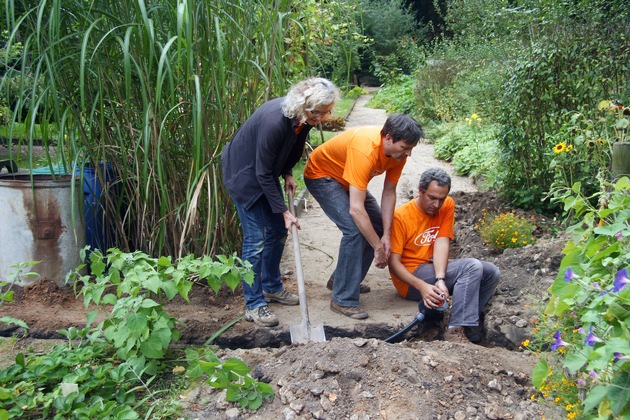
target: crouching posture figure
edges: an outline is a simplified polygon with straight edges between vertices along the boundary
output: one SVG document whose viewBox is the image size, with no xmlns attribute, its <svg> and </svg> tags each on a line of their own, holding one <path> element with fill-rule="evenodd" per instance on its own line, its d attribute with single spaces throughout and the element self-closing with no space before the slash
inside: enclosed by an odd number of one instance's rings
<svg viewBox="0 0 630 420">
<path fill-rule="evenodd" d="M 444 340 L 462 343 L 477 342 L 481 340 L 480 318 L 482 311 L 493 294 L 500 277 L 500 271 L 495 265 L 472 258 L 449 260 L 450 241 L 454 240 L 454 219 L 455 201 L 448 196 L 451 186 L 450 176 L 441 168 L 431 168 L 424 172 L 420 178 L 418 196 L 395 210 L 391 233 L 391 253 L 389 259 L 389 266 L 392 282 L 401 296 L 409 300 L 422 301 L 427 308 L 433 309 L 439 306 L 444 298 L 452 297 L 451 315 L 448 328 L 444 335 Z"/>
</svg>

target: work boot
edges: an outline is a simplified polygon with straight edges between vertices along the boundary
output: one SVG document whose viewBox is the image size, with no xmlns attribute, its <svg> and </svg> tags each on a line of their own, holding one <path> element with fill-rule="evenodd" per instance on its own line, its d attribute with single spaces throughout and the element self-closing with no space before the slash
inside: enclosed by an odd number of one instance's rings
<svg viewBox="0 0 630 420">
<path fill-rule="evenodd" d="M 332 311 L 349 317 L 353 319 L 364 319 L 368 318 L 368 314 L 357 306 L 342 306 L 338 304 L 331 300 L 330 307 Z"/>
<path fill-rule="evenodd" d="M 283 289 L 281 291 L 273 293 L 263 291 L 263 295 L 265 299 L 268 303 L 273 302 L 280 303 L 286 305 L 299 305 L 299 297 L 296 295 L 289 292 Z"/>
<path fill-rule="evenodd" d="M 452 327 L 447 329 L 444 334 L 444 340 L 450 342 L 464 344 L 473 344 L 466 336 L 464 331 L 464 327 L 460 326 L 455 326 L 457 327 Z"/>
<path fill-rule="evenodd" d="M 278 325 L 279 321 L 277 317 L 272 313 L 267 305 L 256 308 L 250 310 L 246 309 L 245 318 L 248 321 L 252 321 L 256 324 L 260 326 L 267 327 L 273 327 Z"/>
<path fill-rule="evenodd" d="M 370 286 L 368 285 L 361 284 L 360 287 L 360 294 L 364 294 L 370 292 L 371 290 Z M 332 290 L 333 288 L 333 284 L 334 280 L 332 276 L 331 276 L 328 281 L 326 285 L 326 286 L 328 290 Z"/>
<path fill-rule="evenodd" d="M 478 343 L 482 341 L 483 337 L 483 326 L 479 325 L 480 326 L 474 326 L 464 327 L 464 331 L 466 336 L 470 341 L 474 343 Z"/>
</svg>

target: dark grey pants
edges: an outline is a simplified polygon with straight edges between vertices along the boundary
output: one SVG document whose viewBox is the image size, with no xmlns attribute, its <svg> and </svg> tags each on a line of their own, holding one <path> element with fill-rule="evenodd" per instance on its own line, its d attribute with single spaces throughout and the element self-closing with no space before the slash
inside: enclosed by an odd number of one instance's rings
<svg viewBox="0 0 630 420">
<path fill-rule="evenodd" d="M 452 305 L 449 326 L 478 326 L 480 314 L 492 296 L 500 278 L 500 271 L 494 264 L 472 258 L 449 260 L 444 281 L 452 298 Z M 435 275 L 433 263 L 420 265 L 412 274 L 430 284 L 435 284 Z M 421 293 L 411 286 L 405 299 L 417 301 L 421 300 Z"/>
</svg>

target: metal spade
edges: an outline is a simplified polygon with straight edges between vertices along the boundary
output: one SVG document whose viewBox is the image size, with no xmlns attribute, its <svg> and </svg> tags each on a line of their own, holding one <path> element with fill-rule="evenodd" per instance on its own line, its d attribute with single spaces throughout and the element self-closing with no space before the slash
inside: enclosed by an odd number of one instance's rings
<svg viewBox="0 0 630 420">
<path fill-rule="evenodd" d="M 301 324 L 290 324 L 291 343 L 305 343 L 309 341 L 316 342 L 326 342 L 323 324 L 312 325 L 309 320 L 308 308 L 305 289 L 304 278 L 299 244 L 298 231 L 296 225 L 292 225 L 291 230 L 293 241 L 297 278 L 299 301 L 301 316 Z M 289 203 L 289 210 L 295 217 L 295 205 L 292 190 L 288 192 Z"/>
</svg>

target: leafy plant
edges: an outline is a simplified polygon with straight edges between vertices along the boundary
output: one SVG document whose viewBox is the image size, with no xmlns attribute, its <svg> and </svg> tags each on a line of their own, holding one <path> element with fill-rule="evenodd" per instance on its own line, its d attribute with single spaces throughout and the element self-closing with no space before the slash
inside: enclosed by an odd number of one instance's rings
<svg viewBox="0 0 630 420">
<path fill-rule="evenodd" d="M 126 363 L 118 364 L 107 360 L 109 353 L 105 344 L 101 339 L 91 335 L 84 346 L 65 345 L 57 345 L 46 355 L 35 357 L 19 354 L 16 358 L 16 363 L 0 372 L 0 400 L 7 411 L 9 418 L 66 418 L 70 416 L 77 418 L 111 417 L 116 418 L 139 418 L 135 408 L 142 403 L 136 399 L 135 392 L 139 383 L 138 378 L 131 367 Z M 59 331 L 69 337 L 68 332 Z M 87 329 L 80 332 L 85 335 Z"/>
<path fill-rule="evenodd" d="M 400 76 L 380 88 L 368 103 L 367 106 L 384 109 L 389 113 L 405 113 L 414 116 L 416 104 L 413 91 L 414 87 L 414 78 L 411 76 Z"/>
<path fill-rule="evenodd" d="M 503 213 L 498 215 L 490 215 L 484 208 L 482 218 L 476 228 L 489 246 L 498 251 L 502 251 L 508 248 L 516 248 L 534 244 L 535 240 L 533 236 L 533 232 L 537 226 L 531 221 L 529 221 L 522 216 L 514 214 L 514 212 Z"/>
<path fill-rule="evenodd" d="M 592 205 L 596 205 L 602 180 L 606 180 L 611 175 L 611 166 L 612 146 L 615 141 L 627 141 L 630 137 L 627 128 L 630 124 L 630 115 L 624 115 L 624 108 L 610 101 L 601 101 L 598 107 L 599 114 L 590 119 L 579 113 L 572 113 L 567 121 L 556 135 L 550 136 L 555 142 L 550 168 L 554 171 L 554 181 L 551 186 L 548 196 L 552 202 L 561 202 L 568 196 L 574 194 L 572 187 L 575 183 L 580 183 L 582 194 L 588 197 Z"/>
<path fill-rule="evenodd" d="M 178 260 L 174 265 L 169 257 L 153 258 L 141 252 L 125 253 L 113 247 L 104 256 L 98 249 L 89 254 L 91 274 L 83 275 L 78 274 L 82 267 L 68 276 L 69 280 L 74 282 L 75 290 L 82 295 L 86 309 L 92 302 L 101 308 L 111 304 L 111 312 L 101 325 L 105 339 L 114 346 L 117 355 L 135 366 L 137 372 L 157 373 L 157 360 L 162 359 L 171 342 L 179 339 L 180 333 L 177 327 L 178 321 L 166 313 L 160 300 L 163 296 L 170 301 L 179 294 L 186 302 L 193 285 L 192 278 L 206 281 L 216 294 L 224 283 L 234 290 L 243 278 L 251 284 L 254 278 L 249 265 L 236 256 L 217 256 L 218 262 L 207 256 L 200 259 L 195 258 L 191 255 Z M 84 259 L 86 250 L 82 251 Z"/>
<path fill-rule="evenodd" d="M 248 374 L 252 370 L 239 359 L 232 358 L 222 362 L 213 351 L 207 348 L 199 352 L 191 349 L 186 349 L 186 356 L 189 366 L 186 372 L 191 379 L 198 379 L 205 375 L 207 377 L 206 382 L 211 386 L 218 389 L 227 389 L 226 400 L 234 402 L 238 402 L 241 407 L 254 410 L 258 409 L 266 398 L 273 398 L 274 394 L 272 387 L 266 383 L 257 381 Z"/>
<path fill-rule="evenodd" d="M 10 266 L 15 269 L 15 270 L 9 274 L 8 282 L 0 281 L 0 308 L 6 302 L 13 302 L 13 290 L 12 292 L 13 285 L 20 282 L 22 278 L 35 277 L 39 277 L 39 274 L 35 272 L 24 272 L 29 267 L 37 264 L 40 262 L 24 262 Z M 28 331 L 29 327 L 24 321 L 8 316 L 0 317 L 0 322 L 9 325 L 14 324 L 24 329 L 26 334 Z"/>
<path fill-rule="evenodd" d="M 540 389 L 544 383 L 541 379 L 557 364 L 566 369 L 581 389 L 580 400 L 575 402 L 582 405 L 583 414 L 591 416 L 594 412 L 603 417 L 625 418 L 630 411 L 630 345 L 628 338 L 630 331 L 630 291 L 628 275 L 630 264 L 630 178 L 624 177 L 613 183 L 605 183 L 599 194 L 607 205 L 601 208 L 592 206 L 588 197 L 583 194 L 580 183 L 573 185 L 572 195 L 564 198 L 565 211 L 573 211 L 580 221 L 568 229 L 574 235 L 566 245 L 558 276 L 550 289 L 551 298 L 545 310 L 545 314 L 552 317 L 555 333 L 548 341 L 552 352 L 537 364 L 535 385 Z"/>
</svg>

